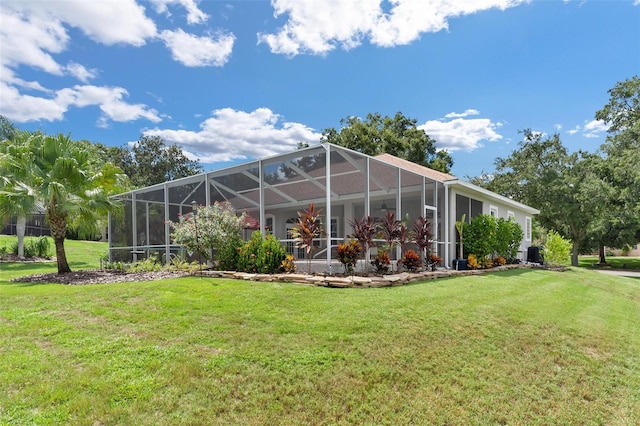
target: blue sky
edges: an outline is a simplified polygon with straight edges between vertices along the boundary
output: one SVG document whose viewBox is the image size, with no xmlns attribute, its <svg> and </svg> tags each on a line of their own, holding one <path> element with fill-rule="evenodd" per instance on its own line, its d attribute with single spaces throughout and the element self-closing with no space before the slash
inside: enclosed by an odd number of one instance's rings
<svg viewBox="0 0 640 426">
<path fill-rule="evenodd" d="M 169 143 L 178 143 L 190 157 L 200 159 L 207 170 L 295 149 L 298 142 L 317 143 L 323 128 L 338 127 L 341 117 L 364 116 L 371 111 L 391 116 L 399 111 L 411 118 L 455 158 L 453 173 L 461 177 L 494 171 L 494 158 L 508 155 L 522 138 L 518 131 L 527 128 L 548 134 L 559 133 L 564 144 L 571 149 L 595 150 L 605 141 L 606 127 L 593 116 L 608 100 L 607 90 L 617 83 L 640 73 L 640 0 L 617 1 L 419 0 L 308 0 L 236 1 L 179 0 L 17 1 L 3 0 L 0 4 L 0 112 L 22 129 L 70 133 L 72 138 L 117 145 L 135 142 L 142 135 L 159 135 Z"/>
</svg>

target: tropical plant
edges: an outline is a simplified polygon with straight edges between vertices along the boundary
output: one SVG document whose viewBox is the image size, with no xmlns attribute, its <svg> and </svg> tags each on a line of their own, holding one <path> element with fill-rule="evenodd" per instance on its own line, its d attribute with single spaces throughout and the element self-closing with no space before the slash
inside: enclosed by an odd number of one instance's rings
<svg viewBox="0 0 640 426">
<path fill-rule="evenodd" d="M 31 132 L 15 130 L 7 135 L 11 137 L 0 141 L 0 223 L 12 217 L 16 217 L 17 252 L 18 258 L 25 259 L 24 242 L 27 216 L 33 213 L 37 203 L 37 198 L 30 180 L 32 176 L 29 170 L 32 163 L 32 153 L 29 148 L 29 142 L 34 136 Z"/>
<path fill-rule="evenodd" d="M 403 266 L 409 271 L 413 272 L 418 270 L 422 266 L 422 262 L 419 254 L 412 249 L 410 249 L 405 251 L 402 257 L 401 261 Z"/>
<path fill-rule="evenodd" d="M 429 267 L 431 271 L 435 271 L 440 263 L 442 262 L 442 258 L 436 254 L 434 253 L 430 253 L 432 254 L 429 254 L 427 262 Z"/>
<path fill-rule="evenodd" d="M 384 251 L 390 251 L 399 244 L 401 233 L 401 228 L 402 222 L 396 219 L 393 212 L 388 211 L 377 223 L 378 237 L 385 240 Z"/>
<path fill-rule="evenodd" d="M 382 274 L 388 272 L 391 261 L 390 257 L 387 252 L 381 249 L 377 253 L 373 260 L 371 262 L 372 266 L 375 266 L 376 272 Z"/>
<path fill-rule="evenodd" d="M 22 163 L 23 171 L 13 173 L 11 184 L 5 177 L 2 192 L 4 197 L 18 197 L 28 191 L 35 203 L 41 203 L 55 244 L 58 273 L 66 273 L 71 271 L 66 256 L 64 245 L 68 223 L 81 223 L 87 228 L 97 225 L 99 219 L 107 212 L 115 211 L 119 205 L 108 197 L 109 190 L 119 181 L 120 170 L 111 163 L 103 163 L 97 170 L 88 150 L 65 135 L 49 136 L 39 133 L 34 133 L 23 141 L 20 147 L 21 155 L 26 155 L 30 160 L 28 164 Z M 2 155 L 2 168 L 16 160 L 16 156 Z"/>
<path fill-rule="evenodd" d="M 290 254 L 286 254 L 285 258 L 281 263 L 281 270 L 286 273 L 292 273 L 296 272 L 296 269 L 295 260 L 294 256 Z"/>
<path fill-rule="evenodd" d="M 345 273 L 353 273 L 356 264 L 361 252 L 363 251 L 363 247 L 361 246 L 360 242 L 352 238 L 348 243 L 342 243 L 338 244 L 337 249 L 337 257 L 341 264 L 342 263 L 345 269 Z"/>
<path fill-rule="evenodd" d="M 353 233 L 350 237 L 356 239 L 360 243 L 365 258 L 367 258 L 370 248 L 373 246 L 375 237 L 377 232 L 377 225 L 375 221 L 372 217 L 367 215 L 353 221 L 349 223 L 353 228 Z"/>
<path fill-rule="evenodd" d="M 466 214 L 462 214 L 460 221 L 456 221 L 455 226 L 460 238 L 459 241 L 459 259 L 464 259 L 463 242 L 463 236 L 464 230 L 466 223 Z"/>
<path fill-rule="evenodd" d="M 322 209 L 316 209 L 314 203 L 310 203 L 307 209 L 297 212 L 298 218 L 295 225 L 291 230 L 291 236 L 293 239 L 296 247 L 304 249 L 306 254 L 308 270 L 309 274 L 311 271 L 311 254 L 315 248 L 314 243 L 315 239 L 319 238 L 324 234 L 324 230 L 321 218 Z"/>
<path fill-rule="evenodd" d="M 431 244 L 433 236 L 431 229 L 431 222 L 424 217 L 420 215 L 413 223 L 413 227 L 412 229 L 414 240 L 420 251 L 420 253 L 424 259 L 428 259 Z"/>
</svg>

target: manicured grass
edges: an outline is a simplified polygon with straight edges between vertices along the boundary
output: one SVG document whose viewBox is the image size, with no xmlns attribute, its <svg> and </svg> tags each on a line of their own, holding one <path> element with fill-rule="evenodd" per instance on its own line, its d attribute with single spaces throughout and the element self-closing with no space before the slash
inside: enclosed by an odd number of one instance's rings
<svg viewBox="0 0 640 426">
<path fill-rule="evenodd" d="M 579 266 L 591 268 L 596 267 L 600 268 L 623 269 L 636 270 L 640 270 L 640 257 L 610 256 L 612 257 L 606 256 L 607 266 L 601 266 L 597 265 L 600 259 L 596 256 L 579 256 Z"/>
<path fill-rule="evenodd" d="M 0 424 L 113 424 L 160 425 L 193 424 L 291 425 L 308 424 L 594 424 L 625 425 L 640 424 L 640 280 L 577 269 L 561 272 L 519 269 L 506 272 L 425 282 L 408 286 L 377 289 L 333 289 L 278 283 L 262 283 L 204 278 L 186 278 L 152 282 L 85 286 L 31 285 L 0 280 Z"/>
<path fill-rule="evenodd" d="M 95 269 L 100 267 L 100 258 L 107 253 L 108 245 L 106 242 L 100 242 L 69 240 L 65 240 L 65 250 L 68 261 L 72 270 L 89 269 Z M 48 273 L 57 271 L 57 266 L 54 260 L 51 262 L 38 262 L 14 263 L 0 262 L 0 280 L 8 280 L 18 276 L 39 273 Z M 7 247 L 8 252 L 10 247 L 17 242 L 16 236 L 0 235 L 0 248 Z M 55 253 L 55 247 L 52 239 L 49 237 L 52 257 Z"/>
</svg>

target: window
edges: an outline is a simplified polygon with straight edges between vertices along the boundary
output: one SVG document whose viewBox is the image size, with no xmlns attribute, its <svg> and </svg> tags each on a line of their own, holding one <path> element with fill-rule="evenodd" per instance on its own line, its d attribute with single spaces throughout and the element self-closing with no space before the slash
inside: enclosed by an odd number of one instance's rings
<svg viewBox="0 0 640 426">
<path fill-rule="evenodd" d="M 491 205 L 490 206 L 490 215 L 496 218 L 498 218 L 498 207 Z"/>
<path fill-rule="evenodd" d="M 526 217 L 525 220 L 525 240 L 527 241 L 531 241 L 532 237 L 531 223 L 531 219 L 530 217 Z"/>
<path fill-rule="evenodd" d="M 508 211 L 507 214 L 508 219 L 515 219 L 515 213 L 512 211 Z"/>
</svg>

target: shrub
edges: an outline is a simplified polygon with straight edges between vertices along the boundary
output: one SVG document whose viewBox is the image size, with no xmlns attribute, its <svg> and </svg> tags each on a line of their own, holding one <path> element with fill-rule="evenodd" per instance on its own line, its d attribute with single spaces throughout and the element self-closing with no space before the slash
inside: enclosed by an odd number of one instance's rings
<svg viewBox="0 0 640 426">
<path fill-rule="evenodd" d="M 35 257 L 48 258 L 51 256 L 51 246 L 49 238 L 45 236 L 34 238 L 24 238 L 24 254 L 25 258 L 31 258 Z M 12 246 L 11 250 L 14 255 L 18 255 L 18 245 L 16 241 Z"/>
<path fill-rule="evenodd" d="M 132 263 L 128 269 L 131 272 L 151 272 L 158 271 L 162 270 L 162 265 L 160 264 L 155 256 L 150 256 L 146 259 L 142 260 Z"/>
<path fill-rule="evenodd" d="M 363 248 L 359 241 L 352 239 L 347 243 L 342 243 L 338 244 L 337 249 L 337 257 L 339 261 L 343 264 L 346 273 L 352 273 L 356 264 L 360 254 L 363 250 Z"/>
<path fill-rule="evenodd" d="M 441 262 L 442 258 L 434 253 L 431 253 L 428 258 L 427 262 L 428 262 L 429 269 L 432 271 L 435 271 L 437 267 Z"/>
<path fill-rule="evenodd" d="M 217 270 L 234 271 L 238 270 L 239 254 L 240 247 L 243 245 L 243 241 L 237 234 L 227 239 L 217 252 Z"/>
<path fill-rule="evenodd" d="M 238 252 L 237 269 L 239 271 L 254 273 L 275 273 L 280 270 L 286 254 L 284 249 L 279 242 L 273 235 L 268 235 L 264 239 L 259 231 L 254 231 L 251 236 L 251 239 L 239 248 Z"/>
<path fill-rule="evenodd" d="M 281 263 L 281 269 L 286 273 L 292 273 L 296 272 L 296 269 L 295 260 L 294 256 L 290 254 L 286 254 L 285 258 Z"/>
<path fill-rule="evenodd" d="M 257 260 L 258 252 L 262 244 L 262 237 L 260 231 L 254 231 L 251 236 L 250 240 L 240 247 L 238 258 L 238 265 L 237 270 L 242 272 L 257 273 Z"/>
<path fill-rule="evenodd" d="M 389 271 L 389 265 L 391 264 L 391 260 L 387 252 L 383 250 L 379 250 L 373 261 L 370 262 L 375 268 L 377 273 L 385 273 Z"/>
<path fill-rule="evenodd" d="M 493 261 L 493 265 L 496 266 L 502 266 L 506 264 L 507 262 L 506 258 L 502 256 L 497 256 Z"/>
<path fill-rule="evenodd" d="M 559 234 L 552 230 L 548 232 L 546 242 L 543 251 L 545 263 L 546 262 L 551 265 L 569 265 L 570 260 L 572 245 L 571 241 L 565 239 Z"/>
<path fill-rule="evenodd" d="M 470 223 L 464 226 L 465 238 L 465 246 L 469 253 L 474 253 L 479 261 L 493 254 L 496 246 L 496 237 L 497 221 L 493 216 L 486 214 L 482 214 L 473 218 Z"/>
<path fill-rule="evenodd" d="M 511 263 L 516 259 L 520 244 L 524 236 L 521 226 L 511 218 L 507 220 L 502 218 L 498 219 L 496 224 L 495 247 L 495 253 L 500 257 L 504 257 L 506 261 Z"/>
<path fill-rule="evenodd" d="M 263 238 L 257 254 L 256 264 L 256 268 L 259 273 L 265 273 L 270 274 L 278 272 L 281 268 L 282 262 L 285 259 L 286 253 L 279 241 L 273 235 L 269 234 L 264 238 Z M 259 230 L 254 232 L 260 234 Z"/>
<path fill-rule="evenodd" d="M 479 269 L 481 266 L 477 259 L 476 255 L 474 254 L 469 254 L 467 261 L 467 267 L 470 269 Z"/>
<path fill-rule="evenodd" d="M 422 262 L 419 255 L 413 250 L 409 248 L 403 255 L 401 260 L 404 267 L 409 271 L 416 271 L 422 266 Z"/>
</svg>

